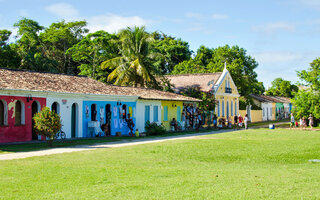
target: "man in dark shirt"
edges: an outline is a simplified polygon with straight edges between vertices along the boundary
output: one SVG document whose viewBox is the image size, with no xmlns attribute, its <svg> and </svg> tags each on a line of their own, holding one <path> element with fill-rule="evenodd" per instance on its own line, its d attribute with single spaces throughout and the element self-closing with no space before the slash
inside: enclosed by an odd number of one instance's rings
<svg viewBox="0 0 320 200">
<path fill-rule="evenodd" d="M 237 129 L 238 127 L 238 117 L 236 114 L 234 117 L 234 129 Z"/>
</svg>

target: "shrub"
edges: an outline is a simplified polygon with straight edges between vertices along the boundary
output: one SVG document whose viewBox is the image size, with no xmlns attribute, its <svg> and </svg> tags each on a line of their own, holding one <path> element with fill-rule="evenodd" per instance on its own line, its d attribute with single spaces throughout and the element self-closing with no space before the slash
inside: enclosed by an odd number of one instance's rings
<svg viewBox="0 0 320 200">
<path fill-rule="evenodd" d="M 48 144 L 51 148 L 52 144 L 52 143 L 56 134 L 61 128 L 61 120 L 59 115 L 53 111 L 51 111 L 48 107 L 44 107 L 41 111 L 35 114 L 33 118 L 34 122 L 34 127 L 37 134 L 40 135 L 44 136 L 48 138 L 49 138 L 48 143 Z"/>
<path fill-rule="evenodd" d="M 159 125 L 155 122 L 149 123 L 151 122 L 147 121 L 145 127 L 146 134 L 152 136 L 158 135 L 162 135 L 166 133 L 167 132 L 164 126 L 163 125 Z"/>
</svg>

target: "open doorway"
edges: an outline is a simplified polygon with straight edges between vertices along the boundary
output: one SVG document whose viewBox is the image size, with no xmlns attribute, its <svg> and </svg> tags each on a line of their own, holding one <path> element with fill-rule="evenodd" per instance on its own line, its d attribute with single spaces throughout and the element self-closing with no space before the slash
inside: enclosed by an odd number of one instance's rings
<svg viewBox="0 0 320 200">
<path fill-rule="evenodd" d="M 34 127 L 34 122 L 33 118 L 36 113 L 40 111 L 40 106 L 39 102 L 35 101 L 32 103 L 32 140 L 38 140 L 38 135 L 37 135 L 35 130 Z"/>
<path fill-rule="evenodd" d="M 71 137 L 73 138 L 77 137 L 77 133 L 78 121 L 78 105 L 75 103 L 72 104 L 71 117 Z"/>
</svg>

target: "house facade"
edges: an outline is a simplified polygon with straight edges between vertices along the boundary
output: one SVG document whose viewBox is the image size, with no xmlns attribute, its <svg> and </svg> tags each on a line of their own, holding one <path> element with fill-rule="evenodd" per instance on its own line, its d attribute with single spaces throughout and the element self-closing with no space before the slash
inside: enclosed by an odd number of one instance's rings
<svg viewBox="0 0 320 200">
<path fill-rule="evenodd" d="M 17 70 L 0 69 L 0 143 L 17 142 L 45 139 L 39 137 L 34 133 L 32 116 L 46 106 L 60 115 L 62 124 L 62 129 L 66 134 L 66 138 L 77 138 L 103 136 L 107 134 L 112 136 L 119 135 L 128 135 L 130 130 L 126 122 L 129 116 L 135 125 L 134 129 L 140 128 L 143 132 L 146 120 L 162 123 L 162 101 L 184 102 L 185 101 L 198 102 L 199 100 L 172 93 L 155 90 L 151 89 L 115 86 L 102 83 L 84 76 L 76 76 L 46 73 L 33 72 Z M 178 118 L 179 114 L 174 116 Z"/>
<path fill-rule="evenodd" d="M 276 120 L 280 119 L 287 118 L 290 116 L 292 105 L 289 98 L 285 97 L 273 96 L 269 96 L 252 94 L 250 95 L 253 99 L 254 103 L 258 106 L 262 108 L 262 120 L 265 121 L 272 120 Z"/>
<path fill-rule="evenodd" d="M 215 95 L 216 103 L 215 109 L 214 111 L 218 118 L 222 118 L 226 119 L 230 117 L 233 121 L 234 116 L 239 114 L 239 99 L 240 95 L 239 94 L 236 86 L 226 66 L 222 72 L 211 73 L 203 74 L 196 74 L 174 75 L 166 76 L 170 82 L 170 83 L 174 85 L 174 89 L 178 94 L 182 90 L 189 87 L 193 87 L 198 88 L 203 92 L 211 93 Z"/>
<path fill-rule="evenodd" d="M 46 105 L 46 99 L 44 98 L 33 96 L 32 99 L 30 94 L 24 94 L 20 91 L 1 91 L 0 96 L 0 143 L 14 142 L 18 142 L 36 140 L 40 139 L 33 129 L 33 123 L 32 118 L 36 112 Z"/>
</svg>

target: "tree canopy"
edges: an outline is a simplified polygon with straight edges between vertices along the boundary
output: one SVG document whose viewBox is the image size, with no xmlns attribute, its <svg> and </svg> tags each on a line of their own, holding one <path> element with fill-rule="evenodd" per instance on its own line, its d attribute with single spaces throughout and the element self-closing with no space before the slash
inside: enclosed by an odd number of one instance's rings
<svg viewBox="0 0 320 200">
<path fill-rule="evenodd" d="M 113 70 L 108 77 L 108 81 L 114 81 L 114 84 L 119 85 L 141 87 L 151 87 L 155 88 L 158 84 L 156 77 L 159 73 L 156 68 L 154 64 L 161 55 L 151 51 L 151 42 L 153 41 L 153 37 L 145 31 L 145 27 L 135 27 L 133 28 L 128 28 L 123 30 L 119 33 L 121 44 L 120 52 L 120 56 L 115 58 L 109 59 L 101 63 L 102 70 L 108 68 Z"/>
<path fill-rule="evenodd" d="M 285 80 L 281 78 L 277 78 L 273 81 L 272 82 L 272 86 L 266 91 L 266 95 L 271 96 L 279 96 L 292 98 L 295 95 L 293 94 L 299 90 L 299 88 L 295 85 L 290 83 L 292 82 Z"/>
<path fill-rule="evenodd" d="M 168 74 L 197 73 L 209 73 L 223 71 L 224 62 L 228 63 L 228 68 L 241 95 L 247 96 L 251 93 L 264 93 L 263 83 L 257 81 L 257 75 L 255 71 L 258 64 L 252 57 L 248 55 L 245 49 L 237 46 L 225 46 L 214 48 L 200 46 L 195 54 L 190 50 L 188 42 L 161 32 L 147 32 L 145 27 L 127 28 L 113 34 L 101 30 L 90 34 L 86 22 L 82 21 L 65 22 L 64 20 L 52 23 L 48 28 L 31 19 L 23 18 L 13 25 L 18 30 L 16 40 L 9 43 L 11 32 L 7 30 L 0 30 L 0 67 L 25 69 L 35 71 L 53 72 L 57 73 L 86 75 L 103 82 L 120 85 L 126 85 L 164 89 L 170 90 L 170 83 L 162 76 Z"/>
<path fill-rule="evenodd" d="M 316 58 L 311 64 L 310 62 L 310 68 L 307 70 L 298 71 L 297 74 L 301 81 L 307 85 L 309 89 L 303 90 L 299 90 L 296 94 L 292 100 L 295 106 L 293 110 L 294 113 L 296 117 L 303 117 L 307 118 L 311 113 L 314 117 L 316 122 L 318 122 L 320 118 L 320 63 L 320 58 Z"/>
</svg>

